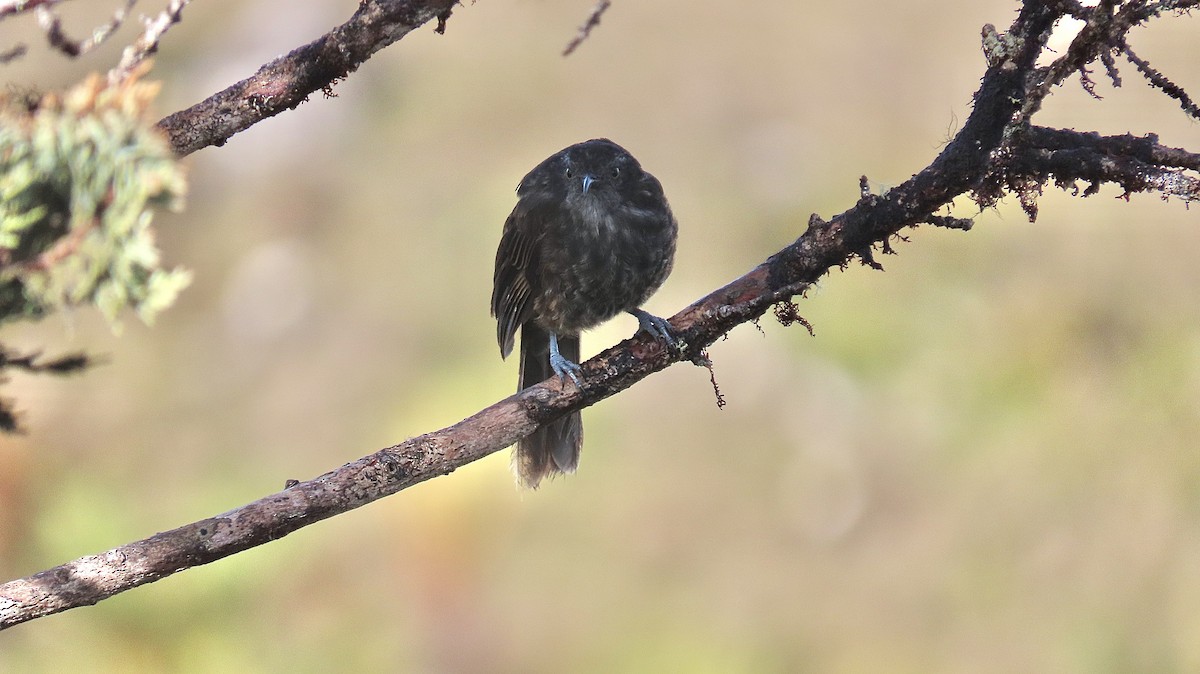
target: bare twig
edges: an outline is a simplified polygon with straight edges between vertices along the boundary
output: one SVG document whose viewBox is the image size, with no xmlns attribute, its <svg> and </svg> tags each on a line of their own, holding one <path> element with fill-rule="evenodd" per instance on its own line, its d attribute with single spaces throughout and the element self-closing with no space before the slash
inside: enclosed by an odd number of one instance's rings
<svg viewBox="0 0 1200 674">
<path fill-rule="evenodd" d="M 611 0 L 599 0 L 586 21 L 578 30 L 577 35 L 571 40 L 563 51 L 562 56 L 568 56 L 576 50 L 590 35 L 593 29 L 599 25 L 602 16 L 611 4 Z"/>
<path fill-rule="evenodd" d="M 54 2 L 41 3 L 36 9 L 36 14 L 39 24 L 46 33 L 50 46 L 68 56 L 74 58 L 86 53 L 100 45 L 116 32 L 137 0 L 126 0 L 126 6 L 117 9 L 109 22 L 94 29 L 91 36 L 84 40 L 75 40 L 67 36 L 62 28 L 61 20 L 53 10 Z"/>
<path fill-rule="evenodd" d="M 109 72 L 108 79 L 111 84 L 115 84 L 127 78 L 141 62 L 156 53 L 162 38 L 171 26 L 181 21 L 183 9 L 189 4 L 190 0 L 171 0 L 168 6 L 153 19 L 143 18 L 145 27 L 143 32 L 134 43 L 126 47 L 117 66 Z"/>
<path fill-rule="evenodd" d="M 1110 137 L 1029 126 L 1028 120 L 1052 88 L 1122 40 L 1125 32 L 1096 21 L 1105 11 L 1088 11 L 1088 39 L 1074 42 L 1060 67 L 1035 68 L 1052 26 L 1067 12 L 1083 12 L 1077 4 L 1027 0 L 1006 35 L 985 30 L 988 69 L 975 95 L 972 114 L 929 166 L 880 196 L 863 189 L 857 204 L 827 221 L 815 216 L 797 240 L 739 278 L 699 300 L 671 318 L 672 331 L 688 346 L 680 352 L 666 350 L 645 335 L 620 343 L 583 364 L 580 386 L 563 387 L 557 377 L 519 392 L 450 427 L 381 450 L 307 482 L 291 483 L 282 491 L 226 513 L 0 585 L 0 629 L 74 607 L 93 604 L 115 594 L 279 538 L 298 529 L 451 471 L 507 446 L 544 423 L 613 395 L 677 361 L 705 362 L 704 349 L 739 324 L 758 320 L 765 312 L 798 296 L 829 271 L 857 259 L 873 266 L 873 251 L 920 222 L 965 229 L 967 221 L 935 215 L 959 196 L 969 194 L 983 207 L 1014 191 L 1032 217 L 1042 185 L 1051 179 L 1068 188 L 1077 180 L 1118 184 L 1127 191 L 1149 191 L 1195 199 L 1200 154 L 1159 145 L 1155 138 Z M 295 53 L 260 70 L 298 87 L 288 74 L 316 67 Z M 235 107 L 262 90 L 262 82 L 249 80 L 230 89 Z M 309 59 L 330 59 L 325 42 L 342 39 L 331 35 L 302 49 Z M 389 26 L 415 27 L 417 19 L 385 13 L 373 15 Z M 217 143 L 224 131 L 202 136 L 203 144 L 181 143 L 183 149 Z M 440 14 L 428 3 L 397 3 L 424 9 L 422 22 Z M 794 308 L 778 310 L 780 320 L 804 323 Z M 221 111 L 214 107 L 191 118 L 198 124 Z M 363 7 L 382 11 L 383 0 L 365 0 Z M 371 32 L 376 26 L 364 17 L 358 29 Z M 1198 1 L 1175 0 L 1171 5 L 1193 7 Z M 251 117 L 238 117 L 234 126 L 252 124 Z M 322 73 L 343 72 L 344 61 L 334 61 L 337 67 Z M 380 44 L 367 39 L 357 47 Z M 1139 171 L 1150 178 L 1136 181 Z"/>
<path fill-rule="evenodd" d="M 10 48 L 10 49 L 0 52 L 0 64 L 5 64 L 22 57 L 26 54 L 28 50 L 27 45 L 23 44 L 17 44 Z"/>
<path fill-rule="evenodd" d="M 45 6 L 49 7 L 57 4 L 62 0 L 0 0 L 0 20 L 8 16 L 33 10 L 39 7 Z"/>
<path fill-rule="evenodd" d="M 0 369 L 12 368 L 34 373 L 66 374 L 75 373 L 97 363 L 96 359 L 84 353 L 74 353 L 54 358 L 48 361 L 44 360 L 40 352 L 24 354 L 7 350 L 0 346 Z"/>
<path fill-rule="evenodd" d="M 6 380 L 6 373 L 11 370 L 19 370 L 31 373 L 64 375 L 78 372 L 96 363 L 95 359 L 83 353 L 75 353 L 57 357 L 48 361 L 42 359 L 40 352 L 22 353 L 10 350 L 0 344 L 0 381 Z M 0 397 L 0 431 L 8 433 L 19 433 L 24 431 L 20 422 L 20 416 L 10 399 Z"/>
<path fill-rule="evenodd" d="M 1200 120 L 1200 107 L 1189 97 L 1185 91 L 1134 53 L 1131 48 L 1125 45 L 1123 52 L 1127 58 L 1150 83 L 1170 97 L 1178 101 L 1183 110 L 1195 119 Z"/>
<path fill-rule="evenodd" d="M 931 215 L 924 220 L 924 222 L 933 226 L 949 229 L 955 229 L 965 231 L 971 230 L 975 222 L 968 218 L 962 218 L 947 216 Z"/>
<path fill-rule="evenodd" d="M 78 56 L 82 50 L 81 42 L 68 38 L 62 30 L 61 19 L 51 10 L 52 4 L 37 7 L 36 14 L 39 25 L 46 33 L 50 46 L 72 58 Z"/>
</svg>

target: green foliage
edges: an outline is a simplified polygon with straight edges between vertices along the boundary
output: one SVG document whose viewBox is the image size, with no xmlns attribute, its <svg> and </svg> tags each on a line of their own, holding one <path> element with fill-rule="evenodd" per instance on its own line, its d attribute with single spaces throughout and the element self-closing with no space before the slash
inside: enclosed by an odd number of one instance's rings
<svg viewBox="0 0 1200 674">
<path fill-rule="evenodd" d="M 116 330 L 118 316 L 126 307 L 134 310 L 142 321 L 150 323 L 157 312 L 169 306 L 191 279 L 188 270 L 162 268 L 151 225 L 154 207 L 179 208 L 187 186 L 184 173 L 165 140 L 146 119 L 145 111 L 159 88 L 134 77 L 112 87 L 95 75 L 62 96 L 48 95 L 34 102 L 23 96 L 0 97 L 0 321 L 37 318 L 63 306 L 89 304 L 96 306 Z"/>
</svg>

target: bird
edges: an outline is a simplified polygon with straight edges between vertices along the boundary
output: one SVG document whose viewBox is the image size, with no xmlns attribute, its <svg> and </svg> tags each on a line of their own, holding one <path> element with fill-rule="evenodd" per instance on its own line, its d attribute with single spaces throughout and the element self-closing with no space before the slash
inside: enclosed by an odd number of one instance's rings
<svg viewBox="0 0 1200 674">
<path fill-rule="evenodd" d="M 496 255 L 491 313 L 497 319 L 497 339 L 502 359 L 511 354 L 520 328 L 520 359 L 518 391 L 556 375 L 579 386 L 580 333 L 624 312 L 635 316 L 642 330 L 672 349 L 678 343 L 667 321 L 640 308 L 669 276 L 673 266 L 678 226 L 661 185 L 626 149 L 604 137 L 568 146 L 540 163 L 518 183 L 518 202 L 505 222 Z M 577 411 L 545 424 L 517 443 L 513 464 L 518 483 L 533 490 L 546 478 L 577 470 L 583 437 L 581 414 Z"/>
</svg>

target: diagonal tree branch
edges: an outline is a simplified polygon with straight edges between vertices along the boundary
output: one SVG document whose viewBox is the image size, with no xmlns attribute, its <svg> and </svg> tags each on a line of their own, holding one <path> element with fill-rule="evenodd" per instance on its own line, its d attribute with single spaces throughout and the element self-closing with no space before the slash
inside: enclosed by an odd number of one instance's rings
<svg viewBox="0 0 1200 674">
<path fill-rule="evenodd" d="M 890 240 L 905 228 L 925 223 L 968 230 L 970 221 L 936 214 L 958 196 L 969 195 L 981 206 L 990 206 L 1005 194 L 1015 192 L 1032 218 L 1041 186 L 1051 179 L 1064 188 L 1080 181 L 1117 184 L 1127 192 L 1152 191 L 1190 201 L 1198 199 L 1200 154 L 1159 145 L 1156 138 L 1114 137 L 1029 126 L 1028 120 L 1054 85 L 1123 44 L 1129 28 L 1155 15 L 1153 8 L 1188 9 L 1200 1 L 1127 2 L 1121 12 L 1140 7 L 1144 19 L 1124 21 L 1117 30 L 1100 22 L 1079 34 L 1066 55 L 1070 67 L 1034 67 L 1055 22 L 1069 13 L 1112 16 L 1101 9 L 1087 12 L 1076 3 L 1026 0 L 1007 34 L 985 29 L 984 39 L 988 65 L 968 120 L 930 165 L 883 196 L 864 191 L 856 205 L 827 222 L 814 215 L 800 238 L 743 276 L 692 304 L 670 320 L 685 346 L 671 353 L 647 337 L 624 341 L 583 364 L 581 389 L 552 379 L 515 394 L 450 427 L 381 450 L 307 482 L 291 483 L 282 491 L 225 513 L 0 585 L 0 629 L 77 606 L 90 605 L 118 593 L 267 542 L 455 469 L 508 446 L 545 422 L 597 402 L 678 361 L 706 362 L 705 348 L 739 324 L 757 319 L 773 307 L 780 321 L 804 323 L 791 301 L 834 267 L 843 267 L 856 258 L 873 267 L 876 245 L 890 253 Z M 320 41 L 304 48 L 320 59 Z M 290 55 L 283 58 L 294 70 L 302 65 Z M 252 116 L 233 115 L 248 127 Z M 218 144 L 219 133 L 201 144 Z"/>
<path fill-rule="evenodd" d="M 381 49 L 399 40 L 415 29 L 433 19 L 438 19 L 438 31 L 442 30 L 456 0 L 363 0 L 349 20 L 318 39 L 264 65 L 252 76 L 235 84 L 197 104 L 162 119 L 158 125 L 167 135 L 172 148 L 181 157 L 208 146 L 222 146 L 230 137 L 260 121 L 296 107 L 307 100 L 309 95 L 319 90 L 332 96 L 332 87 Z"/>
</svg>

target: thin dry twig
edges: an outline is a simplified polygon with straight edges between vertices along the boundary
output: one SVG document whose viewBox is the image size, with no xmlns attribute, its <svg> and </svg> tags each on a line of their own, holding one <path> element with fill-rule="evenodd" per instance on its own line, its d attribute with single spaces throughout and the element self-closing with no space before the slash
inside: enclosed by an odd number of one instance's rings
<svg viewBox="0 0 1200 674">
<path fill-rule="evenodd" d="M 111 84 L 116 84 L 129 77 L 141 62 L 156 53 L 161 39 L 172 26 L 181 21 L 183 9 L 189 4 L 191 0 L 171 0 L 168 6 L 153 19 L 143 17 L 144 31 L 133 43 L 124 49 L 118 65 L 109 72 L 108 79 Z"/>
<path fill-rule="evenodd" d="M 28 49 L 27 44 L 19 43 L 0 53 L 0 64 L 5 64 L 17 59 L 21 58 L 27 53 Z"/>
<path fill-rule="evenodd" d="M 1137 56 L 1129 47 L 1125 45 L 1123 52 L 1127 58 L 1147 80 L 1153 86 L 1159 89 L 1172 98 L 1179 102 L 1182 109 L 1195 119 L 1200 120 L 1200 108 L 1195 101 L 1191 99 L 1183 89 L 1154 68 L 1146 61 Z"/>
<path fill-rule="evenodd" d="M 40 352 L 22 353 L 11 350 L 0 344 L 0 382 L 7 380 L 6 373 L 15 370 L 38 374 L 66 375 L 81 371 L 97 363 L 96 359 L 84 353 L 74 353 L 54 358 L 48 361 L 43 359 Z M 22 433 L 25 429 L 21 426 L 19 413 L 15 411 L 12 399 L 0 397 L 0 431 L 8 433 Z"/>
<path fill-rule="evenodd" d="M 7 368 L 12 368 L 34 373 L 71 374 L 96 364 L 96 359 L 82 352 L 59 356 L 48 361 L 43 358 L 40 352 L 23 354 L 0 347 L 0 369 Z"/>
<path fill-rule="evenodd" d="M 562 56 L 566 57 L 573 53 L 590 35 L 593 29 L 599 25 L 602 16 L 608 9 L 611 4 L 611 0 L 600 0 L 593 9 L 585 23 L 581 25 L 576 36 L 571 40 L 563 51 Z"/>
<path fill-rule="evenodd" d="M 2 0 L 0 3 L 0 20 L 8 16 L 33 10 L 42 6 L 52 6 L 57 4 L 62 0 Z"/>
<path fill-rule="evenodd" d="M 72 39 L 63 31 L 61 19 L 52 8 L 56 2 L 48 2 L 40 3 L 35 12 L 39 25 L 46 33 L 48 41 L 51 47 L 72 58 L 88 53 L 110 38 L 119 28 L 137 0 L 126 0 L 125 6 L 117 9 L 109 22 L 93 29 L 91 37 L 83 40 Z"/>
</svg>

